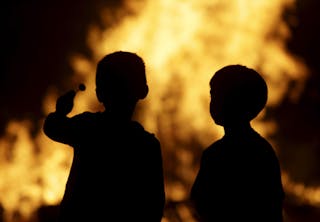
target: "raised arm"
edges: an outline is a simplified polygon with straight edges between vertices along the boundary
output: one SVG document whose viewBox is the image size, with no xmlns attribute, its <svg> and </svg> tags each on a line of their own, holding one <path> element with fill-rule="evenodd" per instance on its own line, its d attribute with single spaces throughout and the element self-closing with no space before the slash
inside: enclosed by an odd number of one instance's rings
<svg viewBox="0 0 320 222">
<path fill-rule="evenodd" d="M 72 140 L 73 129 L 72 122 L 71 118 L 67 117 L 67 114 L 70 113 L 73 107 L 73 100 L 75 96 L 75 92 L 76 91 L 72 90 L 58 98 L 56 105 L 56 109 L 55 112 L 50 113 L 45 120 L 43 128 L 45 134 L 50 138 L 55 141 L 67 144 L 71 144 Z"/>
</svg>

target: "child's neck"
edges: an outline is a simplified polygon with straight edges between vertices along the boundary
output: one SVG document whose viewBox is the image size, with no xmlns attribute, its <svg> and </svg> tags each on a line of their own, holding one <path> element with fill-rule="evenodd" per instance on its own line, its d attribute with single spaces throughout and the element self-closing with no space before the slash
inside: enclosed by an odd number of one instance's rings
<svg viewBox="0 0 320 222">
<path fill-rule="evenodd" d="M 121 122 L 130 122 L 132 119 L 132 114 L 131 112 L 121 111 L 122 112 L 111 110 L 105 110 L 103 113 L 103 115 L 107 116 L 107 117 L 112 119 L 112 120 L 120 123 Z"/>
<path fill-rule="evenodd" d="M 252 129 L 250 122 L 243 122 L 239 123 L 233 124 L 226 126 L 224 126 L 224 130 L 226 135 L 242 132 L 245 132 Z"/>
</svg>

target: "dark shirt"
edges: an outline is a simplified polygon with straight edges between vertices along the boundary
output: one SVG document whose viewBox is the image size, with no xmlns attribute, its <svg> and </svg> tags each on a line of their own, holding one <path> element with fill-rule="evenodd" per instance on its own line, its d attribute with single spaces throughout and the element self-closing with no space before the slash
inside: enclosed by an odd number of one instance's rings
<svg viewBox="0 0 320 222">
<path fill-rule="evenodd" d="M 282 205 L 284 194 L 281 179 L 281 175 L 279 163 L 276 155 L 271 145 L 250 127 L 240 132 L 234 132 L 226 134 L 223 138 L 217 141 L 210 146 L 203 152 L 199 171 L 191 190 L 191 198 L 201 220 L 206 222 L 227 221 L 266 222 L 278 222 L 282 221 Z"/>
<path fill-rule="evenodd" d="M 159 141 L 154 135 L 146 131 L 139 123 L 134 121 L 120 122 L 102 113 L 92 113 L 86 112 L 70 118 L 54 113 L 49 114 L 44 125 L 44 132 L 53 140 L 70 145 L 74 148 L 73 160 L 64 195 L 62 200 L 59 221 L 127 221 L 136 221 L 161 222 L 165 200 L 164 185 L 161 150 Z"/>
</svg>

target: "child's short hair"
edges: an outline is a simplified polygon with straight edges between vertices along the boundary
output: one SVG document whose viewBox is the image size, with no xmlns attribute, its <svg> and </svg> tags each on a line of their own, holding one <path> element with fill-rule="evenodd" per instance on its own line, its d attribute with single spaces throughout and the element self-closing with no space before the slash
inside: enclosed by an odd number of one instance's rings
<svg viewBox="0 0 320 222">
<path fill-rule="evenodd" d="M 229 65 L 222 68 L 216 72 L 210 81 L 211 93 L 213 97 L 213 100 L 217 99 L 218 101 L 219 110 L 224 113 L 225 118 L 229 118 L 226 121 L 241 120 L 249 121 L 256 117 L 264 107 L 266 105 L 268 92 L 267 86 L 265 81 L 259 73 L 253 69 L 247 67 L 242 65 Z"/>
<path fill-rule="evenodd" d="M 123 89 L 127 90 L 133 96 L 140 99 L 145 97 L 146 95 L 145 89 L 147 86 L 145 67 L 143 59 L 135 53 L 123 51 L 118 51 L 108 54 L 99 61 L 97 66 L 96 75 L 96 87 L 101 91 L 109 90 L 110 87 L 116 89 Z"/>
</svg>

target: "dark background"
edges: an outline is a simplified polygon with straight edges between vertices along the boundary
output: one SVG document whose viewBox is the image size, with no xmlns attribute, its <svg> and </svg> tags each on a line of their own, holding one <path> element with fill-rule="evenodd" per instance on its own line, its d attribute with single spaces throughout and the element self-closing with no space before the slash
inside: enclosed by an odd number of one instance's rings
<svg viewBox="0 0 320 222">
<path fill-rule="evenodd" d="M 124 1 L 100 0 L 73 0 L 67 1 L 63 0 L 49 1 L 32 0 L 28 1 L 1 1 L 1 39 L 0 114 L 0 137 L 4 132 L 7 122 L 14 119 L 28 119 L 36 121 L 43 118 L 42 104 L 47 88 L 53 85 L 63 90 L 68 88 L 68 78 L 72 76 L 72 71 L 68 61 L 69 55 L 79 52 L 90 58 L 92 52 L 86 45 L 87 31 L 90 24 L 100 24 L 101 28 L 109 24 L 102 24 L 99 17 L 99 10 L 103 7 L 121 7 Z M 319 15 L 320 1 L 314 0 L 296 0 L 296 9 L 290 9 L 283 15 L 291 30 L 292 35 L 287 44 L 288 50 L 293 54 L 302 58 L 310 71 L 310 76 L 307 81 L 306 86 L 299 100 L 292 101 L 288 98 L 283 100 L 281 104 L 268 112 L 276 118 L 279 127 L 279 132 L 275 138 L 282 148 L 279 157 L 285 169 L 290 172 L 294 180 L 310 186 L 320 186 L 320 63 L 319 59 L 320 49 L 319 36 L 320 22 Z M 305 208 L 299 208 L 300 212 L 305 210 Z"/>
<path fill-rule="evenodd" d="M 43 114 L 41 109 L 43 98 L 48 86 L 53 85 L 63 88 L 68 85 L 66 79 L 73 73 L 69 65 L 68 58 L 71 54 L 78 52 L 87 56 L 90 58 L 91 53 L 90 49 L 86 47 L 86 42 L 88 26 L 93 23 L 102 25 L 99 19 L 99 10 L 103 7 L 121 7 L 123 1 L 101 0 L 42 1 L 38 0 L 22 1 L 5 1 L 1 3 L 1 60 L 0 95 L 2 105 L 0 111 L 0 134 L 2 134 L 8 120 L 29 118 L 32 119 L 38 119 Z"/>
</svg>

